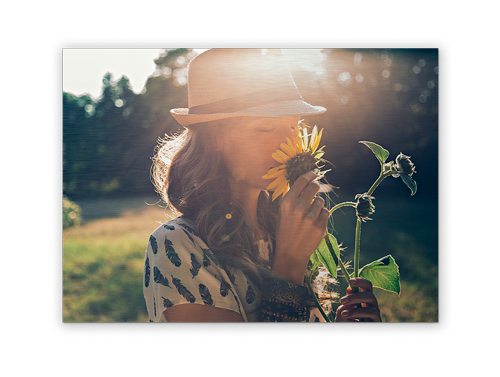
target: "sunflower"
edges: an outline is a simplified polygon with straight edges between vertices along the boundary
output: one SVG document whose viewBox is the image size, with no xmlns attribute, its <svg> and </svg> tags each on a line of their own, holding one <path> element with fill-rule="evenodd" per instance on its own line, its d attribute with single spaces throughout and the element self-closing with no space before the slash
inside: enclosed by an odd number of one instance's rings
<svg viewBox="0 0 500 377">
<path fill-rule="evenodd" d="M 293 142 L 288 137 L 285 143 L 280 144 L 281 149 L 272 154 L 272 158 L 283 165 L 270 169 L 267 174 L 262 177 L 264 179 L 276 179 L 267 186 L 267 190 L 274 191 L 272 198 L 273 201 L 281 195 L 285 195 L 299 176 L 309 171 L 313 170 L 319 173 L 321 177 L 327 172 L 319 170 L 324 166 L 318 166 L 322 159 L 324 146 L 318 149 L 319 143 L 322 135 L 323 129 L 318 133 L 317 127 L 314 125 L 311 135 L 308 135 L 306 126 L 303 126 L 301 130 L 297 124 L 293 131 Z"/>
</svg>

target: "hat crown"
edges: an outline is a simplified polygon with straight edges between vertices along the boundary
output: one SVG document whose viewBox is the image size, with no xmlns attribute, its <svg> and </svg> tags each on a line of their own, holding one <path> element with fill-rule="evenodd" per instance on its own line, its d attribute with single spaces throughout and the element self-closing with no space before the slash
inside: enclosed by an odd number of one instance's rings
<svg viewBox="0 0 500 377">
<path fill-rule="evenodd" d="M 248 96 L 254 94 L 267 103 L 275 102 L 272 97 L 277 90 L 299 100 L 301 98 L 285 60 L 280 50 L 276 49 L 265 50 L 261 49 L 212 49 L 202 53 L 193 59 L 189 65 L 188 76 L 188 105 L 190 109 L 200 106 L 211 104 L 226 100 L 232 100 L 233 102 L 239 98 L 248 102 Z M 282 100 L 278 97 L 275 101 Z"/>
</svg>

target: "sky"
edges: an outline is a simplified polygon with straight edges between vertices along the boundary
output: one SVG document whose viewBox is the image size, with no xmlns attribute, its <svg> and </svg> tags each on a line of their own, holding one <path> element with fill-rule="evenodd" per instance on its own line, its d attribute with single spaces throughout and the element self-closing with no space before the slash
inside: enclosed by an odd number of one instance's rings
<svg viewBox="0 0 500 377">
<path fill-rule="evenodd" d="M 102 79 L 106 72 L 111 72 L 115 81 L 125 74 L 129 79 L 132 90 L 136 93 L 141 93 L 148 76 L 152 74 L 155 68 L 154 60 L 159 56 L 161 49 L 63 49 L 63 91 L 72 93 L 78 96 L 87 93 L 95 99 L 99 97 L 101 93 Z"/>
<path fill-rule="evenodd" d="M 148 78 L 155 70 L 154 60 L 159 57 L 161 49 L 63 49 L 63 91 L 79 96 L 87 93 L 95 100 L 101 95 L 102 79 L 105 73 L 109 72 L 113 74 L 113 79 L 117 80 L 124 75 L 129 78 L 132 90 L 137 94 L 141 92 Z M 293 63 L 299 64 L 303 67 L 310 70 L 316 70 L 323 57 L 319 49 L 285 49 L 282 54 Z M 199 53 L 206 49 L 194 49 Z"/>
</svg>

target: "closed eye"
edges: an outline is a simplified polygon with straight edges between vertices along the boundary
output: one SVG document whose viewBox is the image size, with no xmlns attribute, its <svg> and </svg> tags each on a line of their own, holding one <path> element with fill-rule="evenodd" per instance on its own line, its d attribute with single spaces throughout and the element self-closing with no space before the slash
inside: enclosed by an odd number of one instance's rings
<svg viewBox="0 0 500 377">
<path fill-rule="evenodd" d="M 266 130 L 265 129 L 259 130 L 256 131 L 263 133 L 268 133 L 273 131 L 274 130 L 276 129 L 274 128 Z"/>
</svg>

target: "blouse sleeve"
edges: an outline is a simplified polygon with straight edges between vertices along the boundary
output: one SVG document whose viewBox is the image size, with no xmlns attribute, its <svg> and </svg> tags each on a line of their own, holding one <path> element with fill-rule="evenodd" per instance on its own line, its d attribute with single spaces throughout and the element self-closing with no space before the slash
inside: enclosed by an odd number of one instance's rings
<svg viewBox="0 0 500 377">
<path fill-rule="evenodd" d="M 177 219 L 168 222 L 159 227 L 151 234 L 146 250 L 144 272 L 144 283 L 143 288 L 150 321 L 156 322 L 166 320 L 162 314 L 165 310 L 175 305 L 187 303 L 205 305 L 231 310 L 241 314 L 239 299 L 226 272 L 206 245 L 187 222 Z"/>
</svg>

